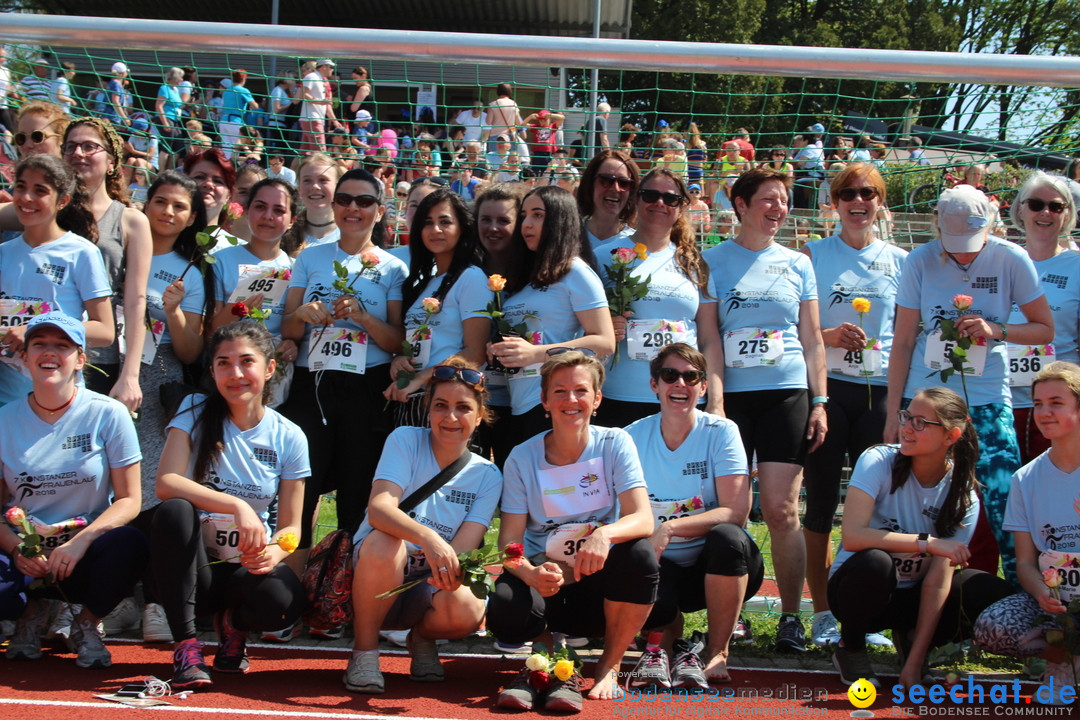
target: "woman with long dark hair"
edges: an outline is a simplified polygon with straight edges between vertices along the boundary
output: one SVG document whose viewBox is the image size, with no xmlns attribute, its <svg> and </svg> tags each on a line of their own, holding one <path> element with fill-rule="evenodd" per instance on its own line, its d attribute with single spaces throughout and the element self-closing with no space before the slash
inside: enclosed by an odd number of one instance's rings
<svg viewBox="0 0 1080 720">
<path fill-rule="evenodd" d="M 634 199 L 640 176 L 637 165 L 625 151 L 605 149 L 596 154 L 582 173 L 576 193 L 579 211 L 584 221 L 583 228 L 589 244 L 594 247 L 632 235 L 636 207 Z"/>
</svg>

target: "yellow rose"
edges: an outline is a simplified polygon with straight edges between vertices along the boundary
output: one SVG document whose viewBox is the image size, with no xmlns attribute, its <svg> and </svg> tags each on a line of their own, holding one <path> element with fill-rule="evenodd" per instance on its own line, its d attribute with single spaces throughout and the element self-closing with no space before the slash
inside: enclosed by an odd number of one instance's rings
<svg viewBox="0 0 1080 720">
<path fill-rule="evenodd" d="M 640 243 L 635 243 L 633 250 L 634 252 L 640 260 L 644 261 L 648 257 L 647 248 L 644 244 Z"/>
<path fill-rule="evenodd" d="M 567 681 L 574 673 L 574 661 L 567 659 L 561 659 L 556 662 L 554 670 L 554 675 L 561 681 Z"/>
<path fill-rule="evenodd" d="M 534 653 L 527 658 L 525 662 L 526 668 L 532 671 L 546 671 L 548 666 L 548 659 L 542 654 L 538 653 Z"/>
<path fill-rule="evenodd" d="M 502 291 L 505 287 L 506 283 L 506 279 L 502 276 L 498 274 L 491 274 L 488 279 L 488 286 L 491 291 L 496 292 Z"/>
<path fill-rule="evenodd" d="M 871 308 L 871 302 L 868 298 L 858 297 L 852 300 L 852 306 L 857 313 L 862 314 L 869 312 Z"/>
<path fill-rule="evenodd" d="M 295 533 L 288 532 L 281 535 L 278 539 L 277 543 L 279 547 L 288 553 L 294 552 L 298 547 L 298 539 Z"/>
</svg>

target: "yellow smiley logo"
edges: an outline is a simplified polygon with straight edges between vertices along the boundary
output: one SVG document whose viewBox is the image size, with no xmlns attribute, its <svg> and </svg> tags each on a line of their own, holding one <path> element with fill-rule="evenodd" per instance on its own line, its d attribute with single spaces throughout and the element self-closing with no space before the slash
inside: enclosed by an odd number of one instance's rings
<svg viewBox="0 0 1080 720">
<path fill-rule="evenodd" d="M 873 703 L 876 698 L 876 688 L 870 681 L 861 678 L 849 686 L 848 693 L 849 700 L 854 707 L 859 708 L 867 708 Z"/>
</svg>

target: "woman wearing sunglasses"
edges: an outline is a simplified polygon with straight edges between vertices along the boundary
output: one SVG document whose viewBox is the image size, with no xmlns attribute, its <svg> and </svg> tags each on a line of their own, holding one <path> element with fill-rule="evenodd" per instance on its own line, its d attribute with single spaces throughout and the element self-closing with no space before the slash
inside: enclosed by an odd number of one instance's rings
<svg viewBox="0 0 1080 720">
<path fill-rule="evenodd" d="M 806 510 L 803 530 L 807 555 L 807 580 L 816 607 L 810 637 L 818 645 L 834 644 L 840 639 L 835 619 L 828 609 L 826 586 L 832 553 L 831 530 L 839 499 L 841 476 L 846 456 L 856 460 L 866 448 L 880 441 L 885 423 L 888 360 L 892 342 L 896 295 L 906 252 L 875 237 L 877 212 L 887 207 L 885 181 L 874 165 L 861 163 L 848 166 L 831 181 L 831 199 L 843 227 L 839 234 L 806 244 L 801 251 L 811 258 L 816 276 L 827 370 L 827 412 L 829 432 L 820 448 L 808 455 L 805 462 Z M 858 297 L 869 301 L 869 310 L 858 311 L 853 303 Z M 883 636 L 875 635 L 870 641 L 875 644 L 889 644 Z"/>
<path fill-rule="evenodd" d="M 592 251 L 582 236 L 580 220 L 573 195 L 557 186 L 543 186 L 525 196 L 513 242 L 523 243 L 527 250 L 514 285 L 522 289 L 502 302 L 505 319 L 511 327 L 525 325 L 524 336 L 505 335 L 488 347 L 489 358 L 498 361 L 507 368 L 512 413 L 511 434 L 517 444 L 546 429 L 547 425 L 541 403 L 539 370 L 550 348 L 571 343 L 605 357 L 615 351 L 614 333 L 603 284 L 592 268 Z"/>
<path fill-rule="evenodd" d="M 382 248 L 387 233 L 383 222 L 382 185 L 367 170 L 355 169 L 342 176 L 333 194 L 334 217 L 342 237 L 336 242 L 308 247 L 297 257 L 286 298 L 282 336 L 302 343 L 289 400 L 281 411 L 303 428 L 311 443 L 312 475 L 306 486 L 301 548 L 310 548 L 312 515 L 321 494 L 337 488 L 338 527 L 355 528 L 363 517 L 379 455 L 391 428 L 383 395 L 393 353 L 398 352 L 405 337 L 402 321 L 402 285 L 409 272 L 405 265 Z M 336 262 L 347 274 L 342 279 L 335 270 Z"/>
<path fill-rule="evenodd" d="M 842 639 L 832 659 L 845 686 L 863 678 L 880 688 L 865 649 L 865 634 L 891 627 L 901 666 L 899 681 L 905 688 L 926 683 L 929 651 L 951 641 L 961 634 L 970 636 L 971 624 L 987 606 L 1011 593 L 1009 584 L 993 574 L 967 568 L 972 554 L 968 548 L 979 512 L 975 467 L 980 448 L 968 409 L 959 395 L 945 388 L 930 388 L 917 392 L 907 409 L 896 414 L 900 445 L 877 445 L 865 451 L 853 470 L 844 510 L 841 543 L 828 583 L 829 604 L 842 626 Z"/>
<path fill-rule="evenodd" d="M 626 428 L 636 446 L 645 475 L 655 524 L 650 540 L 661 562 L 657 602 L 645 624 L 647 644 L 630 684 L 705 690 L 710 682 L 730 682 L 727 665 L 729 645 L 743 602 L 758 591 L 765 573 L 761 552 L 744 528 L 750 509 L 749 469 L 738 427 L 732 421 L 702 412 L 696 408 L 708 389 L 706 357 L 687 343 L 675 343 L 663 347 L 650 363 L 650 388 L 659 399 L 660 412 L 636 422 Z M 681 639 L 681 613 L 707 609 L 709 645 L 700 649 Z"/>
<path fill-rule="evenodd" d="M 742 174 L 731 189 L 734 208 L 741 222 L 738 236 L 704 253 L 718 297 L 719 328 L 723 342 L 704 347 L 710 371 L 709 411 L 732 419 L 739 426 L 748 458 L 757 457 L 761 507 L 771 537 L 782 609 L 776 645 L 779 651 L 803 652 L 806 635 L 798 616 L 805 571 L 805 551 L 797 504 L 805 455 L 821 446 L 827 431 L 825 354 L 819 324 L 817 283 L 810 259 L 777 243 L 775 237 L 788 215 L 789 176 L 772 168 L 754 168 Z"/>
<path fill-rule="evenodd" d="M 640 175 L 637 165 L 625 151 L 605 149 L 596 154 L 581 175 L 576 195 L 579 213 L 584 220 L 583 225 L 587 241 L 594 248 L 602 244 L 619 240 L 634 233 L 633 225 L 635 213 L 633 194 L 637 187 Z"/>
<path fill-rule="evenodd" d="M 48 154 L 61 157 L 62 138 L 71 120 L 70 116 L 58 106 L 48 102 L 34 101 L 22 106 L 16 115 L 17 131 L 14 136 L 14 144 L 20 159 L 35 154 Z"/>
<path fill-rule="evenodd" d="M 1012 537 L 1001 528 L 1011 476 L 1021 464 L 1013 422 L 1006 342 L 1024 345 L 1043 345 L 1053 342 L 1055 322 L 1031 258 L 1018 246 L 989 234 L 996 212 L 984 194 L 971 186 L 959 185 L 940 194 L 935 225 L 939 238 L 912 250 L 905 264 L 898 291 L 895 329 L 888 376 L 888 400 L 884 439 L 889 443 L 897 438 L 896 414 L 921 386 L 945 386 L 965 396 L 981 447 L 977 470 L 985 514 L 999 546 L 1006 579 L 1016 582 Z M 989 570 L 998 566 L 989 536 L 983 542 L 978 532 L 972 545 L 974 566 Z M 951 323 L 962 338 L 972 341 L 963 358 L 952 354 L 955 341 L 942 336 Z M 1020 308 L 1019 322 L 1008 321 L 1013 304 Z M 963 376 L 953 371 L 957 364 L 963 366 Z M 951 372 L 942 378 L 942 370 Z"/>
<path fill-rule="evenodd" d="M 1009 381 L 1012 400 L 1014 424 L 1019 445 L 1021 463 L 1026 465 L 1051 446 L 1035 426 L 1032 408 L 1031 384 L 1040 369 L 1056 359 L 1074 363 L 1079 360 L 1077 318 L 1080 313 L 1080 254 L 1068 250 L 1064 245 L 1076 224 L 1076 209 L 1073 196 L 1067 184 L 1059 177 L 1035 170 L 1021 186 L 1011 212 L 1012 223 L 1024 234 L 1024 246 L 1034 265 L 1053 315 L 1055 332 L 1052 345 L 1028 346 L 1010 343 L 1008 347 L 1010 371 Z M 1009 323 L 1023 323 L 1023 315 L 1014 311 L 1009 317 Z"/>
<path fill-rule="evenodd" d="M 708 289 L 708 271 L 698 250 L 694 231 L 687 217 L 688 194 L 682 178 L 668 169 L 655 169 L 645 176 L 635 197 L 637 228 L 632 236 L 603 244 L 596 250 L 600 265 L 610 266 L 613 254 L 624 248 L 631 249 L 637 244 L 645 245 L 649 256 L 633 265 L 630 275 L 642 281 L 648 279 L 648 293 L 634 302 L 634 310 L 628 317 L 612 316 L 616 340 L 619 344 L 619 360 L 611 365 L 605 385 L 605 401 L 599 420 L 602 425 L 622 427 L 657 411 L 657 395 L 649 388 L 650 362 L 663 345 L 679 342 L 702 347 L 719 341 L 716 302 Z M 614 279 L 604 270 L 605 286 L 614 287 Z"/>
<path fill-rule="evenodd" d="M 357 566 L 352 593 L 355 640 L 344 682 L 348 691 L 378 695 L 386 690 L 378 650 L 380 630 L 410 630 L 406 643 L 411 659 L 409 678 L 416 682 L 441 682 L 446 672 L 439 661 L 436 639 L 460 639 L 479 629 L 485 615 L 485 602 L 461 583 L 462 575 L 457 556 L 481 546 L 502 492 L 502 476 L 495 464 L 469 451 L 469 443 L 477 428 L 487 420 L 484 376 L 462 357 L 452 356 L 428 371 L 424 395 L 429 427 L 400 427 L 390 434 L 378 465 L 366 516 L 354 539 Z M 407 512 L 399 506 L 446 468 L 464 456 L 464 467 Z M 410 580 L 429 579 L 399 595 L 381 599 L 375 596 Z"/>
<path fill-rule="evenodd" d="M 596 358 L 584 352 L 572 350 L 551 355 L 541 368 L 542 404 L 551 417 L 551 429 L 514 448 L 506 464 L 498 546 L 524 542 L 526 559 L 521 567 L 505 570 L 489 600 L 488 629 L 504 644 L 520 644 L 537 638 L 548 631 L 588 637 L 604 636 L 604 648 L 596 666 L 590 699 L 612 699 L 618 686 L 618 673 L 623 655 L 644 622 L 656 600 L 657 554 L 647 539 L 654 529 L 645 481 L 633 442 L 623 429 L 592 427 L 590 418 L 601 402 L 604 368 Z M 574 712 L 581 711 L 581 678 L 575 673 L 565 680 L 553 679 L 546 691 L 531 684 L 526 667 L 500 694 L 495 705 L 505 709 Z"/>
</svg>

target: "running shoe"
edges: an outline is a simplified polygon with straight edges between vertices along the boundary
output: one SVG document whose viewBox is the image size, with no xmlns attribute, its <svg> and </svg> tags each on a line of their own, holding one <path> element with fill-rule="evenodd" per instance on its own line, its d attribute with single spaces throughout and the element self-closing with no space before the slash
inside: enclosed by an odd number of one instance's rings
<svg viewBox="0 0 1080 720">
<path fill-rule="evenodd" d="M 861 679 L 868 681 L 878 690 L 882 687 L 870 664 L 869 658 L 865 649 L 852 651 L 841 645 L 835 645 L 833 657 L 833 664 L 839 673 L 843 684 L 849 686 Z"/>
<path fill-rule="evenodd" d="M 865 640 L 867 644 L 879 647 L 893 647 L 894 645 L 893 641 L 881 633 L 879 632 L 866 633 Z"/>
<path fill-rule="evenodd" d="M 265 631 L 260 635 L 263 641 L 275 643 L 288 643 L 294 638 L 300 629 L 299 621 L 298 621 L 284 628 L 270 631 Z"/>
<path fill-rule="evenodd" d="M 230 673 L 247 673 L 250 664 L 246 651 L 247 632 L 236 628 L 231 623 L 231 610 L 226 610 L 216 614 L 214 620 L 215 629 L 218 636 L 219 644 L 213 667 L 215 671 Z"/>
<path fill-rule="evenodd" d="M 119 635 L 127 631 L 133 631 L 139 629 L 141 621 L 141 614 L 133 598 L 128 597 L 121 600 L 119 604 L 108 614 L 103 618 L 102 623 L 105 634 L 109 636 Z"/>
<path fill-rule="evenodd" d="M 544 709 L 549 712 L 572 713 L 579 713 L 582 709 L 583 700 L 581 692 L 582 677 L 576 671 L 567 681 L 561 681 L 553 676 L 544 700 Z"/>
<path fill-rule="evenodd" d="M 410 680 L 417 682 L 441 682 L 445 680 L 445 670 L 440 662 L 438 650 L 435 641 L 418 636 L 414 631 L 409 634 L 407 647 L 411 657 L 410 670 Z"/>
<path fill-rule="evenodd" d="M 640 688 L 655 687 L 659 689 L 670 689 L 671 683 L 667 654 L 661 648 L 654 651 L 647 650 L 643 652 L 629 679 L 627 685 L 631 688 Z"/>
<path fill-rule="evenodd" d="M 528 654 L 531 650 L 532 645 L 531 642 L 521 643 L 508 643 L 497 640 L 493 643 L 494 650 L 506 654 Z"/>
<path fill-rule="evenodd" d="M 522 668 L 511 683 L 498 694 L 495 704 L 498 708 L 504 709 L 525 711 L 534 709 L 540 694 L 530 682 L 530 671 L 526 668 Z"/>
<path fill-rule="evenodd" d="M 153 643 L 170 643 L 174 640 L 164 608 L 160 604 L 154 603 L 147 603 L 143 609 L 142 618 L 142 634 L 144 642 Z"/>
<path fill-rule="evenodd" d="M 380 668 L 380 663 L 378 651 L 353 652 L 344 675 L 344 684 L 346 689 L 352 692 L 367 694 L 381 694 L 385 692 L 385 680 Z"/>
<path fill-rule="evenodd" d="M 805 629 L 801 621 L 797 616 L 785 614 L 781 618 L 778 624 L 775 645 L 775 650 L 779 652 L 806 652 L 806 638 Z"/>
<path fill-rule="evenodd" d="M 753 635 L 752 626 L 744 617 L 740 615 L 732 635 L 731 642 L 745 644 L 753 642 Z"/>
<path fill-rule="evenodd" d="M 80 613 L 74 617 L 71 627 L 71 641 L 77 654 L 76 663 L 78 667 L 86 669 L 99 668 L 106 668 L 111 666 L 111 654 L 104 645 L 100 624 L 96 620 L 86 617 L 84 613 Z"/>
<path fill-rule="evenodd" d="M 704 671 L 704 666 L 699 657 L 698 653 L 701 648 L 700 642 L 693 645 L 688 640 L 680 638 L 674 642 L 670 681 L 672 687 L 688 689 L 708 689 L 708 684 Z"/>
<path fill-rule="evenodd" d="M 814 614 L 811 626 L 811 637 L 812 641 L 815 645 L 822 646 L 834 645 L 839 643 L 841 639 L 839 628 L 835 616 L 829 611 L 825 611 Z"/>
<path fill-rule="evenodd" d="M 204 645 L 196 638 L 190 638 L 177 644 L 174 651 L 173 660 L 173 674 L 171 686 L 174 690 L 193 690 L 209 687 L 213 684 L 209 667 L 206 662 L 203 651 Z"/>
<path fill-rule="evenodd" d="M 48 603 L 40 600 L 30 600 L 23 614 L 17 620 L 14 633 L 9 642 L 5 655 L 8 660 L 36 660 L 42 657 L 41 637 L 48 624 L 50 609 Z"/>
<path fill-rule="evenodd" d="M 342 625 L 328 627 L 310 626 L 308 633 L 310 637 L 318 639 L 329 640 L 335 640 L 343 638 L 344 628 Z"/>
</svg>

